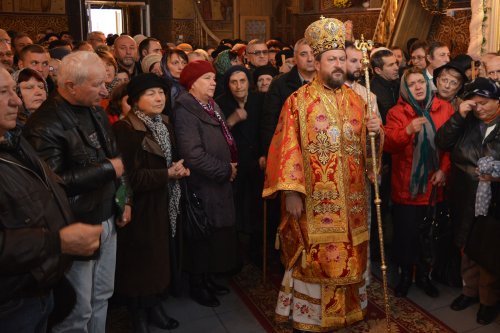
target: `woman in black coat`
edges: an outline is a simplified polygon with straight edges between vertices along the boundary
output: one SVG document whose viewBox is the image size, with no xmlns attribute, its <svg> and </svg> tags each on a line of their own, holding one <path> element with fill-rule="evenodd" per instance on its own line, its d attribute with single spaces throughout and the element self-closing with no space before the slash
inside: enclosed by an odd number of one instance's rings
<svg viewBox="0 0 500 333">
<path fill-rule="evenodd" d="M 500 260 L 498 256 L 500 249 L 500 178 L 482 173 L 482 159 L 488 157 L 496 161 L 500 160 L 500 86 L 493 81 L 485 78 L 479 78 L 466 86 L 465 101 L 461 103 L 459 109 L 439 130 L 436 137 L 436 143 L 440 148 L 451 152 L 452 167 L 449 181 L 450 191 L 449 204 L 456 227 L 455 242 L 460 248 L 465 249 L 461 264 L 462 276 L 464 283 L 462 294 L 452 302 L 451 308 L 456 311 L 463 310 L 479 300 L 480 306 L 477 316 L 477 323 L 485 325 L 493 321 L 497 313 L 496 305 L 500 298 Z M 490 197 L 484 195 L 483 190 L 486 186 L 490 191 Z M 500 172 L 500 161 L 498 163 L 498 172 Z"/>
<path fill-rule="evenodd" d="M 215 99 L 227 119 L 227 123 L 236 142 L 238 153 L 238 175 L 235 180 L 233 188 L 235 201 L 237 226 L 238 232 L 250 235 L 250 241 L 248 247 L 255 260 L 261 248 L 262 216 L 262 202 L 263 170 L 265 166 L 265 155 L 260 147 L 260 119 L 263 106 L 264 94 L 256 92 L 250 90 L 251 83 L 249 71 L 243 66 L 233 66 L 227 70 L 224 79 L 224 94 Z"/>
<path fill-rule="evenodd" d="M 189 175 L 189 170 L 184 167 L 182 160 L 175 162 L 176 156 L 173 132 L 167 119 L 162 113 L 169 91 L 165 81 L 150 73 L 134 77 L 127 86 L 128 102 L 132 107 L 126 118 L 119 121 L 113 127 L 134 196 L 133 202 L 134 212 L 131 223 L 118 230 L 117 258 L 115 291 L 118 295 L 125 296 L 133 319 L 135 332 L 147 332 L 149 323 L 165 329 L 173 329 L 180 325 L 177 321 L 167 316 L 162 300 L 168 290 L 171 280 L 171 243 L 178 233 L 177 223 L 180 212 L 180 188 L 178 179 Z"/>
<path fill-rule="evenodd" d="M 190 189 L 200 197 L 204 209 L 214 226 L 214 231 L 208 238 L 200 240 L 185 240 L 186 250 L 184 261 L 190 274 L 190 296 L 201 305 L 212 307 L 221 305 L 216 296 L 229 292 L 226 287 L 215 284 L 211 274 L 233 271 L 239 267 L 239 260 L 235 227 L 235 212 L 231 182 L 236 178 L 237 151 L 235 141 L 230 133 L 221 111 L 212 98 L 215 90 L 215 70 L 208 61 L 195 61 L 188 64 L 181 73 L 180 82 L 188 92 L 178 97 L 174 109 L 173 115 L 179 154 L 192 173 L 187 182 Z"/>
</svg>

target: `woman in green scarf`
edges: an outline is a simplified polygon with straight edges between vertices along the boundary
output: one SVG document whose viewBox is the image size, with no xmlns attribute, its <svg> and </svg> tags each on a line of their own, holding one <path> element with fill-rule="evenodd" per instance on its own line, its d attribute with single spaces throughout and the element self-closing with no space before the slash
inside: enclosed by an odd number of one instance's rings
<svg viewBox="0 0 500 333">
<path fill-rule="evenodd" d="M 429 280 L 429 272 L 432 258 L 429 254 L 429 246 L 425 245 L 426 237 L 425 218 L 428 214 L 428 207 L 430 203 L 438 203 L 438 208 L 443 200 L 443 189 L 450 166 L 449 154 L 440 151 L 435 147 L 434 139 L 437 129 L 445 123 L 453 113 L 453 109 L 450 103 L 434 97 L 428 82 L 420 69 L 412 67 L 405 72 L 401 80 L 400 97 L 397 104 L 389 110 L 386 120 L 384 150 L 392 155 L 391 196 L 393 204 L 393 219 L 394 231 L 393 248 L 394 258 L 401 271 L 400 280 L 395 290 L 395 296 L 400 297 L 405 297 L 413 281 L 413 272 L 416 267 L 416 286 L 424 291 L 429 297 L 437 297 L 439 293 Z"/>
</svg>

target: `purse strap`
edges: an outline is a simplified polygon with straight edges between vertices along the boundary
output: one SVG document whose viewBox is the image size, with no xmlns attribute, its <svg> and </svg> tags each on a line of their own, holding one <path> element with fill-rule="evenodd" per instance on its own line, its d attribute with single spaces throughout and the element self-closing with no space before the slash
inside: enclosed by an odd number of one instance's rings
<svg viewBox="0 0 500 333">
<path fill-rule="evenodd" d="M 429 202 L 427 206 L 427 216 L 430 217 L 435 218 L 437 214 L 437 191 L 438 187 L 434 185 L 432 187 L 431 193 L 429 198 Z"/>
</svg>

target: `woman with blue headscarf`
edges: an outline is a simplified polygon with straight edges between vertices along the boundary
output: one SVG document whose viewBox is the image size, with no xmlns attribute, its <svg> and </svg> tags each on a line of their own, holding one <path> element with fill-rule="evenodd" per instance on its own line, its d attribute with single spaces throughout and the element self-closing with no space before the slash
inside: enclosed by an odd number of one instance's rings
<svg viewBox="0 0 500 333">
<path fill-rule="evenodd" d="M 405 297 L 413 281 L 413 272 L 416 267 L 416 286 L 424 291 L 429 297 L 437 297 L 439 293 L 436 287 L 432 285 L 429 279 L 430 265 L 433 259 L 428 253 L 429 247 L 424 245 L 426 240 L 424 219 L 428 214 L 430 204 L 436 203 L 439 207 L 444 199 L 443 189 L 450 166 L 449 154 L 438 150 L 434 142 L 436 132 L 450 117 L 453 113 L 453 109 L 450 103 L 434 97 L 428 82 L 420 69 L 414 67 L 408 69 L 401 78 L 400 97 L 397 104 L 389 110 L 386 120 L 384 150 L 392 155 L 391 196 L 393 204 L 393 223 L 394 227 L 393 248 L 394 258 L 401 271 L 400 279 L 395 291 L 396 297 Z"/>
</svg>

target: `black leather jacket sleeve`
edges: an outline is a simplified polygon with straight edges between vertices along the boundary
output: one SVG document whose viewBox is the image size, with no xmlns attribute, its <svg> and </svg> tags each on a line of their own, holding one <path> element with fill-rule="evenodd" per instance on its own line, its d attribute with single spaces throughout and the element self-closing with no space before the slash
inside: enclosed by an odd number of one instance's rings
<svg viewBox="0 0 500 333">
<path fill-rule="evenodd" d="M 455 112 L 445 124 L 438 130 L 435 141 L 437 146 L 441 149 L 447 151 L 451 151 L 456 143 L 458 142 L 459 138 L 463 136 L 465 128 L 466 123 L 466 119 L 461 116 L 459 112 Z"/>
<path fill-rule="evenodd" d="M 54 129 L 48 129 L 41 126 L 36 126 L 27 133 L 26 137 L 38 154 L 63 181 L 66 192 L 69 196 L 87 192 L 101 187 L 102 184 L 116 178 L 116 174 L 111 163 L 107 160 L 100 163 L 96 161 L 89 162 L 82 159 L 80 165 L 75 164 L 70 166 L 66 165 L 67 158 L 65 150 L 65 138 L 58 138 L 57 133 Z"/>
</svg>

